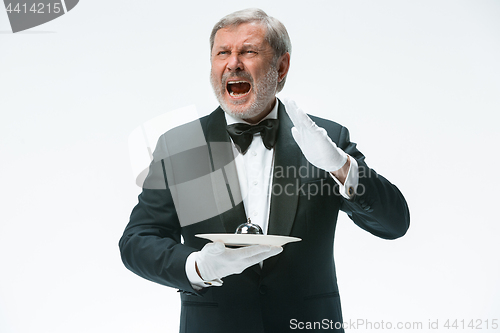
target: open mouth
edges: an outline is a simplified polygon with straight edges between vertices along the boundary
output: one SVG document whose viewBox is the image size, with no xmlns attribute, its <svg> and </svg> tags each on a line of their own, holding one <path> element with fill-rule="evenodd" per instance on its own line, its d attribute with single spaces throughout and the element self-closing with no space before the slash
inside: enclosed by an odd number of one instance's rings
<svg viewBox="0 0 500 333">
<path fill-rule="evenodd" d="M 249 93 L 251 89 L 251 85 L 249 82 L 245 81 L 231 81 L 227 82 L 227 87 L 226 87 L 229 94 L 233 97 L 241 97 Z"/>
</svg>

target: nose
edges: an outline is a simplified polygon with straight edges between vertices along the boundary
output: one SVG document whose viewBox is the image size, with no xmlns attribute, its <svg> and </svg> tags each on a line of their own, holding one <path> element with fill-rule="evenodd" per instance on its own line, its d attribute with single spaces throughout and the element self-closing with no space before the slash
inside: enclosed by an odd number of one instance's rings
<svg viewBox="0 0 500 333">
<path fill-rule="evenodd" d="M 239 70 L 243 70 L 243 65 L 240 58 L 239 54 L 235 53 L 232 53 L 228 59 L 227 66 L 228 71 L 229 70 L 234 70 L 232 71 Z"/>
</svg>

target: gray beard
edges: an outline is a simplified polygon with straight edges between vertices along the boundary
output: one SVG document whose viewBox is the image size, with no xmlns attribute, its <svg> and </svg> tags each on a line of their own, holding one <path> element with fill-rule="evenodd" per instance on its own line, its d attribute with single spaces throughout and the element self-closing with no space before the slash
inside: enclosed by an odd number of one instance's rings
<svg viewBox="0 0 500 333">
<path fill-rule="evenodd" d="M 222 82 L 220 82 L 211 74 L 210 80 L 217 99 L 222 109 L 227 113 L 235 118 L 244 119 L 252 118 L 262 113 L 266 106 L 267 101 L 269 101 L 271 96 L 275 96 L 279 77 L 277 69 L 275 66 L 271 66 L 262 80 L 254 83 L 252 78 L 248 75 L 243 75 L 247 78 L 251 80 L 252 86 L 256 97 L 254 102 L 243 112 L 239 112 L 235 109 L 232 109 L 224 100 L 224 96 L 226 88 L 226 81 L 230 76 L 223 77 Z"/>
</svg>

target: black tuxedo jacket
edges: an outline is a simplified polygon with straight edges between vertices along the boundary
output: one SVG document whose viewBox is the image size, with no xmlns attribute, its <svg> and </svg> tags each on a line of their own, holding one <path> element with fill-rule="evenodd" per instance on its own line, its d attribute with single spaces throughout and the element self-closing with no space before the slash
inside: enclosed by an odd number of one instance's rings
<svg viewBox="0 0 500 333">
<path fill-rule="evenodd" d="M 338 212 L 342 210 L 360 227 L 381 238 L 394 239 L 405 234 L 409 226 L 409 212 L 404 197 L 394 185 L 366 165 L 364 157 L 350 140 L 348 130 L 337 123 L 311 116 L 318 126 L 326 129 L 331 139 L 342 149 L 359 163 L 359 191 L 350 201 L 338 195 L 338 186 L 327 173 L 309 165 L 291 135 L 292 123 L 280 101 L 278 112 L 280 124 L 275 151 L 275 162 L 268 234 L 298 236 L 302 241 L 285 245 L 282 253 L 265 261 L 262 270 L 257 264 L 240 274 L 225 277 L 223 286 L 204 288 L 200 293 L 193 289 L 185 274 L 185 262 L 189 254 L 202 248 L 208 242 L 193 235 L 201 233 L 234 233 L 238 225 L 246 220 L 244 207 L 240 200 L 232 200 L 233 207 L 201 222 L 187 225 L 180 222 L 168 182 L 167 174 L 177 167 L 184 168 L 183 174 L 204 174 L 197 167 L 203 159 L 212 171 L 231 162 L 232 154 L 230 149 L 214 152 L 210 143 L 230 142 L 223 111 L 219 108 L 209 115 L 199 120 L 208 149 L 202 152 L 197 148 L 184 153 L 183 158 L 173 161 L 160 151 L 178 146 L 180 138 L 189 139 L 191 126 L 186 124 L 167 133 L 160 139 L 142 192 L 119 244 L 123 261 L 127 268 L 146 279 L 179 289 L 182 302 L 180 332 L 249 332 L 253 333 L 266 332 L 275 333 L 292 331 L 308 322 L 317 330 L 335 327 L 336 322 L 343 323 L 333 255 L 334 236 Z M 228 186 L 229 196 L 236 198 L 239 194 Z M 197 163 L 190 162 L 195 153 Z"/>
</svg>

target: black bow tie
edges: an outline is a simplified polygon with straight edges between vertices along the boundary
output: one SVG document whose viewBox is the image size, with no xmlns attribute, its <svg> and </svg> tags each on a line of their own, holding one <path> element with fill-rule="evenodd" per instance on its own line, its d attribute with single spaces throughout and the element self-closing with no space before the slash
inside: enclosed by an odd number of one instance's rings
<svg viewBox="0 0 500 333">
<path fill-rule="evenodd" d="M 233 124 L 227 126 L 227 130 L 233 141 L 240 152 L 240 153 L 245 154 L 247 150 L 253 139 L 254 134 L 260 133 L 264 144 L 267 149 L 271 149 L 275 144 L 277 136 L 277 131 L 279 127 L 279 120 L 275 119 L 266 119 L 256 125 L 251 125 L 240 123 Z"/>
</svg>

